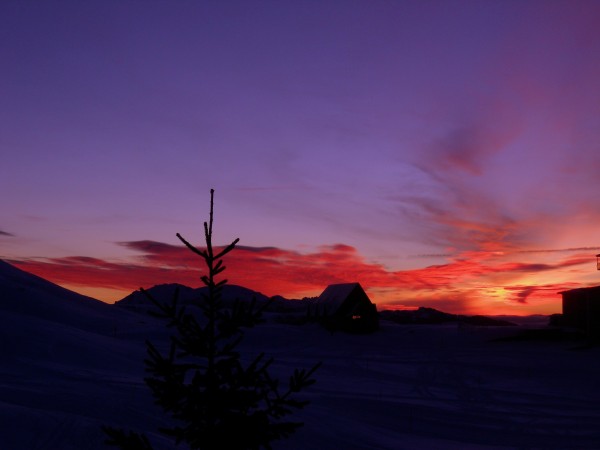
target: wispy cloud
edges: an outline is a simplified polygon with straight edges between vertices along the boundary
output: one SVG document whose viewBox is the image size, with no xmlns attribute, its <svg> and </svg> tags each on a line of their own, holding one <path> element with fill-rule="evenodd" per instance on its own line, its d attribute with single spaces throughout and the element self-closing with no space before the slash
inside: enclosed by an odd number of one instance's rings
<svg viewBox="0 0 600 450">
<path fill-rule="evenodd" d="M 11 233 L 0 230 L 0 236 L 11 237 L 15 237 L 15 235 Z"/>
<path fill-rule="evenodd" d="M 541 249 L 523 250 L 519 250 L 518 253 L 528 254 L 541 253 L 564 253 L 583 252 L 600 251 L 600 247 L 575 247 L 571 248 L 549 249 Z"/>
<path fill-rule="evenodd" d="M 311 188 L 306 186 L 296 185 L 279 185 L 275 186 L 241 186 L 234 189 L 240 191 L 250 192 L 273 191 L 299 191 L 310 190 Z"/>
<path fill-rule="evenodd" d="M 555 284 L 527 285 L 520 285 L 508 286 L 503 288 L 509 293 L 511 301 L 522 304 L 526 304 L 532 302 L 544 300 L 555 300 L 560 292 L 578 287 L 577 283 L 557 283 Z"/>
</svg>

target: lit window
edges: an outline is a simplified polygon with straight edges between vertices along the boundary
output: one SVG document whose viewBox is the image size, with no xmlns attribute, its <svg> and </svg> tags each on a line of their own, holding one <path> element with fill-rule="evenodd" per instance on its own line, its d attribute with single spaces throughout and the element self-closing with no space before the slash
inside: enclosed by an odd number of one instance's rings
<svg viewBox="0 0 600 450">
<path fill-rule="evenodd" d="M 355 320 L 361 319 L 361 316 L 359 315 L 354 315 L 353 314 L 352 319 Z"/>
</svg>

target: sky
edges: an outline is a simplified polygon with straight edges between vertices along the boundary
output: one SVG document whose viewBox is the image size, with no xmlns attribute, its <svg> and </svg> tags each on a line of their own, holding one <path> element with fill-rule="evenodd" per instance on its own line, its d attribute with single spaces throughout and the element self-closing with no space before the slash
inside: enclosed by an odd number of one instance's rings
<svg viewBox="0 0 600 450">
<path fill-rule="evenodd" d="M 561 290 L 600 284 L 595 255 L 600 252 L 600 32 L 600 2 L 579 0 L 509 1 L 353 1 L 55 1 L 1 1 L 0 7 L 0 258 L 75 291 L 112 303 L 140 287 L 176 282 L 199 287 L 203 263 L 180 243 L 175 233 L 202 247 L 204 221 L 208 219 L 210 188 L 215 188 L 215 245 L 225 245 L 240 237 L 239 247 L 226 257 L 226 279 L 264 293 L 294 298 L 318 295 L 328 284 L 359 281 L 380 309 L 427 306 L 458 313 L 489 314 L 547 314 L 561 312 Z"/>
</svg>

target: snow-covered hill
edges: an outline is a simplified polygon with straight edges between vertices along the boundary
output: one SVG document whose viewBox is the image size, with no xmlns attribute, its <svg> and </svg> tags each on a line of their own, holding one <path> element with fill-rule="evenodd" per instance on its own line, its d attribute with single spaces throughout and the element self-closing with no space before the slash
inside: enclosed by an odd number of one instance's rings
<svg viewBox="0 0 600 450">
<path fill-rule="evenodd" d="M 305 319 L 308 311 L 313 305 L 313 300 L 309 299 L 297 300 L 291 300 L 280 296 L 268 297 L 261 293 L 242 286 L 228 284 L 223 286 L 221 294 L 223 307 L 231 307 L 237 302 L 248 304 L 255 302 L 257 307 L 261 307 L 270 302 L 264 315 L 273 318 L 279 315 L 279 321 L 300 322 Z M 178 304 L 188 307 L 198 307 L 208 293 L 208 287 L 193 288 L 178 284 L 161 284 L 145 290 L 157 301 L 163 304 L 171 303 L 177 289 L 178 291 Z M 146 313 L 156 308 L 144 293 L 137 290 L 115 303 L 118 307 L 142 313 Z M 289 316 L 296 315 L 296 319 Z"/>
<path fill-rule="evenodd" d="M 491 340 L 517 333 L 519 327 L 467 327 L 454 324 L 438 325 L 396 324 L 383 320 L 380 331 L 371 335 L 332 334 L 314 325 L 292 326 L 269 322 L 247 332 L 241 351 L 248 357 L 262 351 L 275 358 L 274 372 L 285 380 L 294 367 L 310 367 L 315 361 L 324 361 L 316 376 L 318 382 L 305 393 L 311 404 L 296 417 L 306 424 L 293 438 L 276 445 L 276 450 L 459 449 L 600 449 L 600 392 L 597 387 L 600 376 L 600 348 L 578 348 L 580 342 Z M 149 316 L 83 297 L 4 263 L 0 263 L 0 450 L 104 450 L 102 424 L 118 425 L 148 431 L 157 449 L 173 448 L 155 431 L 161 424 L 161 412 L 157 410 L 143 381 L 144 340 L 158 341 L 166 337 L 163 325 Z"/>
<path fill-rule="evenodd" d="M 104 327 L 113 321 L 119 321 L 124 319 L 115 310 L 105 303 L 73 292 L 34 275 L 19 269 L 5 262 L 0 259 L 0 310 L 4 312 L 22 315 L 62 324 L 87 330 L 109 330 Z"/>
<path fill-rule="evenodd" d="M 53 450 L 98 449 L 105 448 L 99 426 L 108 420 L 138 421 L 154 407 L 142 381 L 143 373 L 144 338 L 154 336 L 160 338 L 160 325 L 149 317 L 118 309 L 113 306 L 68 290 L 0 261 L 0 418 L 0 450 L 44 449 Z"/>
</svg>

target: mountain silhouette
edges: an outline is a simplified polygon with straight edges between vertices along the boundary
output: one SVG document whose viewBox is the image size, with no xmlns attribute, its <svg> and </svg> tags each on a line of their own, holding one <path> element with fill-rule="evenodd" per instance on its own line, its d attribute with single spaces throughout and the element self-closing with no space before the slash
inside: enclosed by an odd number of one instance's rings
<svg viewBox="0 0 600 450">
<path fill-rule="evenodd" d="M 208 294 L 208 288 L 205 286 L 198 288 L 193 288 L 179 284 L 174 283 L 172 284 L 162 284 L 154 286 L 146 290 L 154 299 L 162 303 L 171 301 L 176 290 L 179 289 L 179 295 L 178 300 L 179 304 L 192 306 L 196 305 L 203 300 L 204 296 Z M 250 303 L 254 298 L 259 306 L 269 301 L 269 298 L 263 294 L 241 286 L 235 285 L 227 284 L 222 287 L 222 300 L 225 306 L 231 306 L 237 301 Z M 139 311 L 143 311 L 153 307 L 151 302 L 144 293 L 138 290 L 133 292 L 124 298 L 116 302 L 115 305 L 126 309 Z"/>
</svg>

